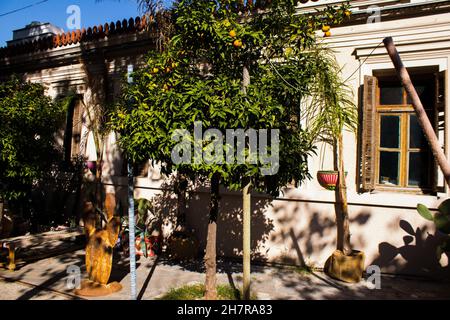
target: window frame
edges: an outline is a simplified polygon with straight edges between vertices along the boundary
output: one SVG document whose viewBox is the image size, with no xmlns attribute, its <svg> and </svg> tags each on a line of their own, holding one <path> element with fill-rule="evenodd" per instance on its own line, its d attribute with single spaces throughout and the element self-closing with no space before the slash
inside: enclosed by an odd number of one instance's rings
<svg viewBox="0 0 450 320">
<path fill-rule="evenodd" d="M 374 181 L 374 189 L 381 191 L 389 191 L 420 194 L 430 194 L 434 192 L 436 182 L 436 178 L 435 174 L 436 166 L 431 153 L 430 149 L 410 148 L 410 116 L 416 114 L 412 105 L 408 103 L 408 97 L 404 88 L 402 88 L 403 100 L 401 105 L 389 104 L 381 105 L 381 89 L 383 83 L 390 83 L 400 85 L 399 81 L 388 80 L 384 77 L 377 77 L 375 116 L 375 139 L 372 140 L 375 142 Z M 430 178 L 427 186 L 409 186 L 409 156 L 412 151 L 418 153 L 428 151 L 429 163 L 429 172 Z M 388 185 L 380 183 L 380 160 L 382 151 L 393 152 L 399 152 L 399 164 L 398 185 Z M 399 148 L 381 148 L 381 117 L 384 115 L 399 116 L 400 120 L 399 129 Z M 434 101 L 432 113 L 436 113 L 436 103 Z M 436 130 L 436 125 L 434 122 L 433 125 Z"/>
<path fill-rule="evenodd" d="M 82 142 L 84 109 L 83 98 L 82 94 L 76 94 L 67 109 L 65 117 L 64 128 L 63 126 L 64 135 L 62 145 L 64 156 L 64 162 L 69 163 L 75 161 L 79 156 L 83 156 L 81 153 L 82 148 L 81 143 Z"/>
</svg>

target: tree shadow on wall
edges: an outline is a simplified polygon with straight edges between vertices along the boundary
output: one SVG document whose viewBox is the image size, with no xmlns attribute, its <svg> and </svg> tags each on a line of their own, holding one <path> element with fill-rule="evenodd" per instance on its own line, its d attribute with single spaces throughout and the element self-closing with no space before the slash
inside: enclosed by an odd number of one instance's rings
<svg viewBox="0 0 450 320">
<path fill-rule="evenodd" d="M 328 249 L 330 256 L 336 247 L 337 231 L 336 220 L 334 214 L 323 214 L 306 201 L 291 199 L 280 199 L 275 202 L 273 211 L 278 226 L 282 226 L 275 232 L 271 233 L 270 237 L 270 241 L 278 246 L 284 246 L 286 253 L 279 257 L 282 263 L 292 264 L 305 268 L 308 264 L 309 257 Z M 355 214 L 350 214 L 351 231 L 367 223 L 371 217 L 369 212 L 362 211 Z M 352 244 L 357 248 L 365 247 L 365 242 L 362 236 L 358 236 L 352 235 Z M 328 204 L 330 208 L 329 212 L 333 212 L 334 208 L 333 204 Z"/>
<path fill-rule="evenodd" d="M 242 206 L 242 198 L 237 194 L 221 189 L 220 209 L 218 221 L 217 242 L 218 272 L 242 272 L 241 267 L 229 262 L 234 259 L 239 259 L 242 255 L 242 236 L 243 228 L 242 219 L 243 215 Z M 194 234 L 199 244 L 197 259 L 189 261 L 175 261 L 166 256 L 161 257 L 160 262 L 180 266 L 185 269 L 191 271 L 204 272 L 203 258 L 206 245 L 210 195 L 208 186 L 191 185 L 188 191 L 186 214 L 186 228 Z M 265 210 L 269 204 L 269 200 L 252 196 L 251 256 L 253 261 L 266 261 L 265 254 L 261 252 L 261 247 L 269 239 L 269 234 L 273 229 L 273 222 L 264 215 Z M 176 225 L 177 215 L 177 197 L 174 190 L 175 178 L 165 180 L 161 187 L 162 191 L 152 198 L 155 210 L 160 217 L 162 226 L 168 231 L 166 235 L 168 236 Z"/>
<path fill-rule="evenodd" d="M 386 242 L 379 244 L 379 255 L 371 264 L 380 266 L 384 272 L 389 272 L 392 270 L 399 270 L 399 273 L 407 275 L 421 275 L 433 278 L 443 279 L 449 282 L 450 278 L 450 265 L 442 267 L 436 253 L 436 249 L 442 242 L 444 235 L 438 232 L 431 234 L 428 232 L 426 227 L 414 229 L 409 222 L 401 219 L 399 226 L 406 234 L 403 238 L 404 245 L 398 247 Z M 449 260 L 450 258 L 449 253 L 444 253 Z"/>
</svg>

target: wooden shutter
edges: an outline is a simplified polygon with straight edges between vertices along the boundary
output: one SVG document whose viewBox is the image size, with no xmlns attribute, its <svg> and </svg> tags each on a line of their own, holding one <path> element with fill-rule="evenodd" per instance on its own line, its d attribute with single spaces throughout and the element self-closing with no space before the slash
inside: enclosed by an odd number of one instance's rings
<svg viewBox="0 0 450 320">
<path fill-rule="evenodd" d="M 81 151 L 81 139 L 83 119 L 83 110 L 82 103 L 80 97 L 73 97 L 68 107 L 67 114 L 64 137 L 64 160 L 68 163 L 75 158 L 80 155 Z"/>
<path fill-rule="evenodd" d="M 365 76 L 364 81 L 363 111 L 362 114 L 362 162 L 361 166 L 362 172 L 362 189 L 369 192 L 375 188 L 375 169 L 376 147 L 376 118 L 377 92 L 378 82 L 376 77 L 370 76 Z"/>
<path fill-rule="evenodd" d="M 82 129 L 83 113 L 82 103 L 81 102 L 79 98 L 77 98 L 74 105 L 73 114 L 72 140 L 71 151 L 71 155 L 72 159 L 75 158 L 80 155 L 80 149 Z"/>
<path fill-rule="evenodd" d="M 445 129 L 446 125 L 445 120 L 446 116 L 445 112 L 446 106 L 446 92 L 445 94 L 446 87 L 447 71 L 443 71 L 436 74 L 436 95 L 435 99 L 436 103 L 435 122 L 436 133 L 444 146 L 446 145 L 446 134 Z M 441 170 L 440 170 L 435 160 L 434 163 L 433 178 L 433 192 L 445 192 L 445 180 Z"/>
</svg>

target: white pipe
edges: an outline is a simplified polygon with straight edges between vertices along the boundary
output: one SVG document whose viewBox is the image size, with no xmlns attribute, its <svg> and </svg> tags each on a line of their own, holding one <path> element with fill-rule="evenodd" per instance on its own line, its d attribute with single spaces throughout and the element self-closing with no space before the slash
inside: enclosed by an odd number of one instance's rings
<svg viewBox="0 0 450 320">
<path fill-rule="evenodd" d="M 134 202 L 134 184 L 133 167 L 130 159 L 128 159 L 128 204 L 129 208 L 128 212 L 129 238 L 129 249 L 130 271 L 130 296 L 131 300 L 137 300 L 136 289 L 136 265 L 135 230 L 135 225 Z M 128 83 L 132 83 L 133 79 L 132 79 L 131 75 L 133 71 L 133 65 L 128 65 Z"/>
</svg>

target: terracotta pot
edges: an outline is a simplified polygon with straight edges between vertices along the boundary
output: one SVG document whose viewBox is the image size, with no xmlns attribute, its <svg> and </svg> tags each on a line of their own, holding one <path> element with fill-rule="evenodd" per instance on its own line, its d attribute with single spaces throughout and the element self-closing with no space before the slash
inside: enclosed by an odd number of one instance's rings
<svg viewBox="0 0 450 320">
<path fill-rule="evenodd" d="M 148 237 L 147 236 L 144 238 L 145 244 L 145 248 L 142 247 L 142 240 L 141 236 L 136 236 L 135 241 L 136 255 L 141 256 L 152 257 L 157 255 L 161 253 L 162 246 L 163 242 L 163 238 L 162 235 L 158 235 L 154 236 L 153 235 Z M 143 251 L 146 250 L 146 252 Z"/>
<path fill-rule="evenodd" d="M 317 178 L 320 185 L 324 188 L 331 191 L 337 190 L 336 189 L 339 179 L 339 172 L 337 171 L 318 171 L 317 174 Z M 345 174 L 346 174 L 347 177 L 347 171 Z"/>
<path fill-rule="evenodd" d="M 362 252 L 354 250 L 350 255 L 345 255 L 341 250 L 336 250 L 332 255 L 327 261 L 324 269 L 325 273 L 331 277 L 345 282 L 352 283 L 357 283 L 361 281 L 364 272 L 365 258 L 365 254 Z"/>
<path fill-rule="evenodd" d="M 152 257 L 161 253 L 162 245 L 163 241 L 163 237 L 160 235 L 156 236 L 151 236 L 148 238 L 146 238 L 147 248 L 148 248 L 147 255 L 151 257 Z"/>
</svg>

